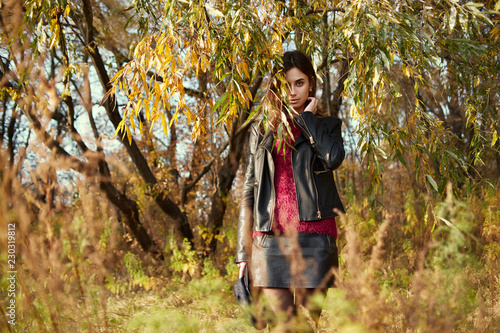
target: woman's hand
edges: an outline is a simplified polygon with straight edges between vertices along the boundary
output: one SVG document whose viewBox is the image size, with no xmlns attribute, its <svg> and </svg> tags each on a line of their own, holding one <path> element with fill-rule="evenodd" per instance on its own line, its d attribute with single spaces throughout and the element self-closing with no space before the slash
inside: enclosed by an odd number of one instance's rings
<svg viewBox="0 0 500 333">
<path fill-rule="evenodd" d="M 247 267 L 247 262 L 241 262 L 237 263 L 237 264 L 239 268 L 239 274 L 238 278 L 239 278 L 243 277 L 245 272 L 245 268 Z"/>
<path fill-rule="evenodd" d="M 317 111 L 318 100 L 314 97 L 309 97 L 308 96 L 307 101 L 309 101 L 309 102 L 306 107 L 305 106 L 304 112 L 308 111 L 313 113 L 315 116 Z"/>
</svg>

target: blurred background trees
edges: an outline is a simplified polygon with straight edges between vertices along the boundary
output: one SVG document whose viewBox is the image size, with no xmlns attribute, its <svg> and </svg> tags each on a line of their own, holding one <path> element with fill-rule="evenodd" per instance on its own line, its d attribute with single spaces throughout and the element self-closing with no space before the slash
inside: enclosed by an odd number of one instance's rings
<svg viewBox="0 0 500 333">
<path fill-rule="evenodd" d="M 344 121 L 343 134 L 348 154 L 342 168 L 335 172 L 341 194 L 351 213 L 345 221 L 360 221 L 356 228 L 365 242 L 361 250 L 366 255 L 377 241 L 376 231 L 384 220 L 390 221 L 385 259 L 409 272 L 416 269 L 420 251 L 427 251 L 440 226 L 448 226 L 449 218 L 437 208 L 450 183 L 454 194 L 476 207 L 474 227 L 467 232 L 481 240 L 473 247 L 478 258 L 497 258 L 498 252 L 493 245 L 498 236 L 496 212 L 470 202 L 495 202 L 490 192 L 499 186 L 500 33 L 499 2 L 435 1 L 204 1 L 36 0 L 26 1 L 2 0 L 0 10 L 0 100 L 3 203 L 5 212 L 19 204 L 26 209 L 9 219 L 25 220 L 26 238 L 33 232 L 44 234 L 42 244 L 57 252 L 54 242 L 64 224 L 58 219 L 73 210 L 101 224 L 88 239 L 112 232 L 116 259 L 125 260 L 120 251 L 138 253 L 154 263 L 183 260 L 184 264 L 175 267 L 189 276 L 199 276 L 203 260 L 211 257 L 222 272 L 233 254 L 241 171 L 244 165 L 248 128 L 253 121 L 266 121 L 267 113 L 262 102 L 273 68 L 278 65 L 282 51 L 300 49 L 312 57 L 320 78 L 318 94 L 322 109 Z M 89 194 L 106 207 L 91 203 L 95 214 L 84 213 Z M 97 249 L 82 245 L 81 258 Z M 340 249 L 346 240 L 339 238 Z"/>
<path fill-rule="evenodd" d="M 252 4 L 239 2 L 139 1 L 130 4 L 119 1 L 85 2 L 28 1 L 22 4 L 12 1 L 2 2 L 2 140 L 13 164 L 21 149 L 27 152 L 34 137 L 57 157 L 66 160 L 69 179 L 82 176 L 97 184 L 116 208 L 133 237 L 145 251 L 161 255 L 162 245 L 152 238 L 153 228 L 163 238 L 173 232 L 181 244 L 186 239 L 206 254 L 215 253 L 231 191 L 243 160 L 248 127 L 252 121 L 267 118 L 261 102 L 272 70 L 284 50 L 299 48 L 312 56 L 321 79 L 319 96 L 323 110 L 344 120 L 349 159 L 339 177 L 343 188 L 351 188 L 356 196 L 368 195 L 375 200 L 384 193 L 384 186 L 395 186 L 384 168 L 400 169 L 411 174 L 404 184 L 416 192 L 425 191 L 429 198 L 444 192 L 447 182 L 453 182 L 458 193 L 467 194 L 484 180 L 495 183 L 500 175 L 498 147 L 499 71 L 498 50 L 499 27 L 495 1 L 482 4 L 445 1 L 425 4 L 421 2 L 398 2 L 258 1 Z M 151 201 L 155 227 L 144 222 L 145 211 L 140 207 L 145 196 Z M 123 166 L 126 175 L 110 165 L 110 159 Z M 19 176 L 28 163 L 19 164 Z M 47 200 L 47 194 L 40 194 L 38 199 Z M 55 189 L 61 178 L 53 179 Z"/>
</svg>

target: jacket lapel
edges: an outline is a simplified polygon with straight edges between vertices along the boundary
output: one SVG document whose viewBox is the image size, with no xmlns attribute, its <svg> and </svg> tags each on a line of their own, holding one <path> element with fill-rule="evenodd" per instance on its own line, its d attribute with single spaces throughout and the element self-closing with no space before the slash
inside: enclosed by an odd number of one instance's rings
<svg viewBox="0 0 500 333">
<path fill-rule="evenodd" d="M 272 153 L 273 150 L 274 136 L 272 131 L 268 131 L 264 136 L 259 146 L 267 150 L 267 151 Z"/>
<path fill-rule="evenodd" d="M 296 147 L 301 143 L 304 141 L 306 141 L 306 137 L 304 136 L 302 132 L 298 135 L 298 136 L 294 143 L 294 147 Z"/>
</svg>

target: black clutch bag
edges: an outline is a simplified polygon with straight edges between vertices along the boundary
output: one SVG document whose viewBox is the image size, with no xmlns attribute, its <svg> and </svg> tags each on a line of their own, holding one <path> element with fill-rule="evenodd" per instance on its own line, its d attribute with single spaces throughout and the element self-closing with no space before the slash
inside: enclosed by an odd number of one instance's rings
<svg viewBox="0 0 500 333">
<path fill-rule="evenodd" d="M 264 327 L 259 327 L 263 324 L 261 322 L 259 325 L 252 311 L 251 304 L 251 298 L 249 286 L 248 268 L 245 268 L 245 272 L 243 277 L 239 278 L 235 284 L 233 289 L 235 298 L 238 303 L 242 308 L 248 319 L 254 327 L 258 329 L 262 329 Z"/>
<path fill-rule="evenodd" d="M 238 280 L 234 286 L 234 295 L 238 304 L 244 308 L 249 306 L 251 303 L 251 299 L 250 295 L 249 286 L 248 269 L 246 267 L 244 275 L 240 278 Z"/>
</svg>

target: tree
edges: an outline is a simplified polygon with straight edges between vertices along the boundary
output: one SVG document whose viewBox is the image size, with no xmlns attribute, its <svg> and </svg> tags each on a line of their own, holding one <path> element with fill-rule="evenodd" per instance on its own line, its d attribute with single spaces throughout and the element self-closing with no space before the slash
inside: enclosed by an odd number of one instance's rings
<svg viewBox="0 0 500 333">
<path fill-rule="evenodd" d="M 195 3 L 191 1 L 167 2 L 160 20 L 162 24 L 158 31 L 147 35 L 139 45 L 132 61 L 115 76 L 113 92 L 118 91 L 119 83 L 131 91 L 129 98 L 137 106 L 177 97 L 175 120 L 181 112 L 192 126 L 194 138 L 200 135 L 201 124 L 216 120 L 230 128 L 233 120 L 247 113 L 248 103 L 256 99 L 247 92 L 248 82 L 258 77 L 266 77 L 278 63 L 284 46 L 292 44 L 312 55 L 323 78 L 322 106 L 335 116 L 340 112 L 341 96 L 350 97 L 350 114 L 359 122 L 356 130 L 360 138 L 359 148 L 368 161 L 368 171 L 373 177 L 373 184 L 381 183 L 379 158 L 395 158 L 405 164 L 408 159 L 418 161 L 414 166 L 418 178 L 437 192 L 443 192 L 447 181 L 468 182 L 480 173 L 473 171 L 484 154 L 497 153 L 498 113 L 498 18 L 494 2 L 482 4 L 456 1 L 438 1 L 427 4 L 411 1 L 310 1 L 258 1 L 246 6 L 232 1 Z M 193 111 L 184 100 L 183 79 L 189 73 L 207 73 L 212 73 L 209 103 L 213 113 Z M 146 111 L 155 122 L 170 105 L 153 104 L 152 111 Z M 168 74 L 168 78 L 159 85 L 153 83 L 156 77 Z M 389 151 L 385 152 L 379 149 L 383 141 L 389 142 Z M 338 83 L 338 87 L 329 87 L 335 72 Z M 137 115 L 138 109 L 126 113 L 130 118 Z M 152 81 L 143 80 L 149 72 Z M 345 112 L 342 117 L 351 118 Z"/>
<path fill-rule="evenodd" d="M 119 190 L 107 163 L 97 122 L 93 115 L 91 96 L 96 89 L 89 81 L 94 70 L 106 95 L 102 102 L 105 115 L 157 206 L 175 227 L 179 241 L 185 238 L 193 244 L 198 224 L 207 227 L 205 254 L 213 254 L 219 237 L 229 195 L 242 160 L 249 125 L 255 121 L 266 122 L 265 92 L 272 79 L 270 75 L 279 63 L 283 50 L 297 48 L 311 55 L 322 81 L 320 95 L 323 109 L 332 115 L 343 118 L 358 142 L 358 153 L 363 157 L 373 190 L 382 188 L 383 160 L 402 164 L 414 175 L 415 183 L 425 188 L 428 194 L 443 193 L 448 181 L 464 184 L 470 190 L 475 179 L 481 178 L 481 170 L 487 168 L 498 177 L 499 33 L 498 5 L 490 1 L 482 5 L 463 1 L 435 1 L 426 3 L 413 1 L 255 1 L 251 3 L 236 1 L 138 1 L 115 15 L 120 2 L 83 0 L 77 3 L 40 1 L 27 1 L 18 16 L 2 15 L 4 50 L 2 84 L 4 112 L 3 123 L 18 124 L 29 121 L 36 134 L 54 153 L 69 160 L 72 168 L 99 182 L 106 195 L 125 216 L 130 228 L 145 250 L 155 248 L 142 223 L 138 207 Z M 82 113 L 88 115 L 95 141 L 94 150 L 83 139 L 74 123 Z M 64 138 L 76 146 L 70 151 L 60 143 Z M 120 31 L 120 24 L 127 27 L 129 41 Z M 39 65 L 26 67 L 28 58 L 37 60 Z M 189 161 L 183 151 L 192 152 L 193 158 Z M 49 104 L 39 97 L 49 95 Z M 3 6 L 15 8 L 15 1 Z M 30 29 L 21 24 L 22 16 Z M 49 89 L 40 92 L 40 84 Z"/>
<path fill-rule="evenodd" d="M 55 154 L 69 162 L 69 167 L 98 182 L 101 188 L 108 198 L 120 211 L 129 229 L 145 251 L 162 255 L 140 221 L 138 204 L 117 189 L 111 178 L 110 168 L 106 161 L 101 143 L 101 137 L 92 113 L 91 88 L 86 62 L 90 58 L 101 83 L 104 89 L 109 82 L 108 66 L 99 51 L 95 36 L 94 15 L 102 14 L 103 5 L 96 12 L 89 1 L 84 1 L 81 7 L 72 7 L 67 3 L 37 2 L 25 2 L 23 9 L 15 2 L 6 3 L 2 22 L 4 27 L 2 37 L 7 55 L 4 64 L 4 118 L 10 113 L 10 118 L 15 119 L 24 116 L 38 137 Z M 150 183 L 155 180 L 144 157 L 135 142 L 124 142 L 124 146 L 143 177 Z M 87 112 L 95 139 L 95 150 L 90 149 L 74 124 L 82 112 Z M 110 122 L 118 124 L 121 119 L 115 103 L 109 101 L 105 106 Z M 166 198 L 157 195 L 156 200 L 160 208 L 167 210 L 172 203 Z M 77 148 L 62 145 L 63 140 L 69 137 L 76 144 Z M 51 132 L 53 127 L 49 122 L 53 120 L 57 121 L 55 137 Z M 177 218 L 181 226 L 185 219 L 179 211 Z M 23 15 L 31 26 L 22 24 Z M 116 3 L 108 1 L 104 5 L 116 5 Z M 121 54 L 115 43 L 115 53 Z M 185 228 L 187 232 L 192 234 L 190 228 Z M 58 72 L 62 68 L 63 75 Z M 79 70 L 82 75 L 78 77 Z"/>
</svg>

